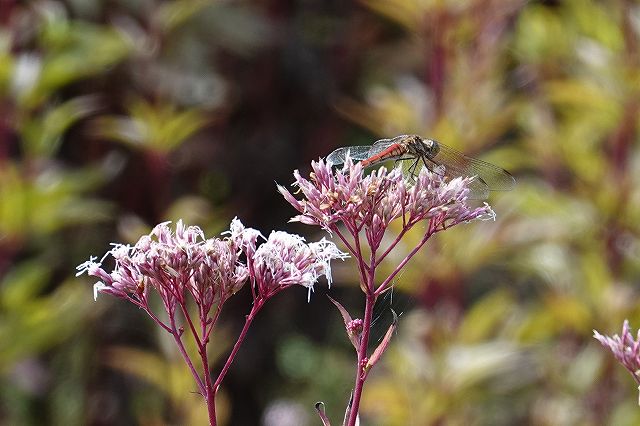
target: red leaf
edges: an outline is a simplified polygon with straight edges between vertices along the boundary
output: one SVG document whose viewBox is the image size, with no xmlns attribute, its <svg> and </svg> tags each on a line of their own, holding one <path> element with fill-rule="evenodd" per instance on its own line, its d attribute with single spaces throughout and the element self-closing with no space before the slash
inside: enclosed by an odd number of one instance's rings
<svg viewBox="0 0 640 426">
<path fill-rule="evenodd" d="M 365 372 L 368 372 L 375 364 L 379 360 L 389 344 L 392 336 L 396 329 L 398 324 L 398 317 L 396 313 L 392 309 L 393 317 L 393 322 L 389 327 L 384 337 L 371 356 L 367 362 L 365 368 Z"/>
<path fill-rule="evenodd" d="M 354 334 L 349 332 L 349 327 L 352 322 L 352 318 L 346 309 L 338 302 L 329 296 L 327 296 L 330 300 L 338 309 L 342 315 L 346 330 L 349 338 L 352 344 L 357 352 L 359 345 L 359 336 L 354 335 Z"/>
</svg>

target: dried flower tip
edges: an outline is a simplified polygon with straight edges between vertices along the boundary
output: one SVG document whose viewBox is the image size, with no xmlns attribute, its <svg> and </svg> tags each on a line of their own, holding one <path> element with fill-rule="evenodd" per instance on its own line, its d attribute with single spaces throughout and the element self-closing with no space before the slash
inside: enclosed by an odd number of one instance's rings
<svg viewBox="0 0 640 426">
<path fill-rule="evenodd" d="M 635 381 L 640 385 L 640 376 L 638 373 L 640 370 L 640 330 L 635 340 L 632 334 L 629 325 L 628 320 L 624 320 L 621 336 L 614 334 L 612 337 L 600 334 L 594 329 L 594 336 L 602 345 L 610 350 L 614 356 L 632 375 Z"/>
</svg>

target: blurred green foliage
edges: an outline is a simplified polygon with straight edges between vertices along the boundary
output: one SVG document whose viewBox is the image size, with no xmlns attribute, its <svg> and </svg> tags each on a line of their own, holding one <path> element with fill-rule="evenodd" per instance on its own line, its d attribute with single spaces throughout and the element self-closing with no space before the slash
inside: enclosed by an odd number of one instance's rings
<svg viewBox="0 0 640 426">
<path fill-rule="evenodd" d="M 636 387 L 621 366 L 591 338 L 592 328 L 608 334 L 618 332 L 624 318 L 639 328 L 640 227 L 640 5 L 630 0 L 538 2 L 515 0 L 326 2 L 322 1 L 214 2 L 202 0 L 90 2 L 42 0 L 31 2 L 4 1 L 0 25 L 0 417 L 1 424 L 202 424 L 204 414 L 189 375 L 170 342 L 142 313 L 106 296 L 93 303 L 90 282 L 74 278 L 75 265 L 106 251 L 110 241 L 131 242 L 159 221 L 182 218 L 213 235 L 237 215 L 249 226 L 310 233 L 314 230 L 285 223 L 294 213 L 275 192 L 274 180 L 286 185 L 293 169 L 309 170 L 309 162 L 339 146 L 365 144 L 402 133 L 420 133 L 513 171 L 518 181 L 515 191 L 491 195 L 498 221 L 468 224 L 437 235 L 397 279 L 395 295 L 379 308 L 402 312 L 399 331 L 365 388 L 361 422 L 368 425 L 476 424 L 481 425 L 639 425 Z M 318 288 L 310 304 L 295 290 L 274 300 L 252 332 L 227 380 L 220 415 L 229 424 L 273 424 L 277 407 L 290 407 L 281 417 L 307 411 L 291 424 L 316 424 L 312 404 L 322 399 L 333 422 L 340 422 L 352 383 L 354 355 L 342 328 L 340 316 Z M 352 263 L 336 263 L 335 285 L 330 292 L 354 313 L 362 306 Z M 249 307 L 241 293 L 225 318 L 225 327 L 213 343 L 216 358 L 225 354 Z M 408 235 L 403 245 L 408 250 L 418 235 Z"/>
</svg>

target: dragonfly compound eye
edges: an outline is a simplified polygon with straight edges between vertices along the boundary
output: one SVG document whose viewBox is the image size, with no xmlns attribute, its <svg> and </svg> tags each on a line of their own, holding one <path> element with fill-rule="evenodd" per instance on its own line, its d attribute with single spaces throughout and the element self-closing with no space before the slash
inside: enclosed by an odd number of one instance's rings
<svg viewBox="0 0 640 426">
<path fill-rule="evenodd" d="M 430 159 L 432 159 L 439 153 L 440 149 L 439 143 L 435 141 L 430 139 L 425 139 L 423 142 L 426 149 L 426 156 Z"/>
</svg>

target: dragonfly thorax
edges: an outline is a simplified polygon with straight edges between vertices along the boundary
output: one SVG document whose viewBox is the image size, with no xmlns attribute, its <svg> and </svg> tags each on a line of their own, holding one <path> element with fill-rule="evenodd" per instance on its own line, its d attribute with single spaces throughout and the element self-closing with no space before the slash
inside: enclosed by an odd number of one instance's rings
<svg viewBox="0 0 640 426">
<path fill-rule="evenodd" d="M 425 157 L 429 159 L 433 159 L 439 153 L 440 149 L 439 145 L 436 141 L 429 139 L 424 139 L 419 136 L 415 135 L 408 140 L 407 145 L 407 151 L 413 156 L 418 157 Z"/>
</svg>

